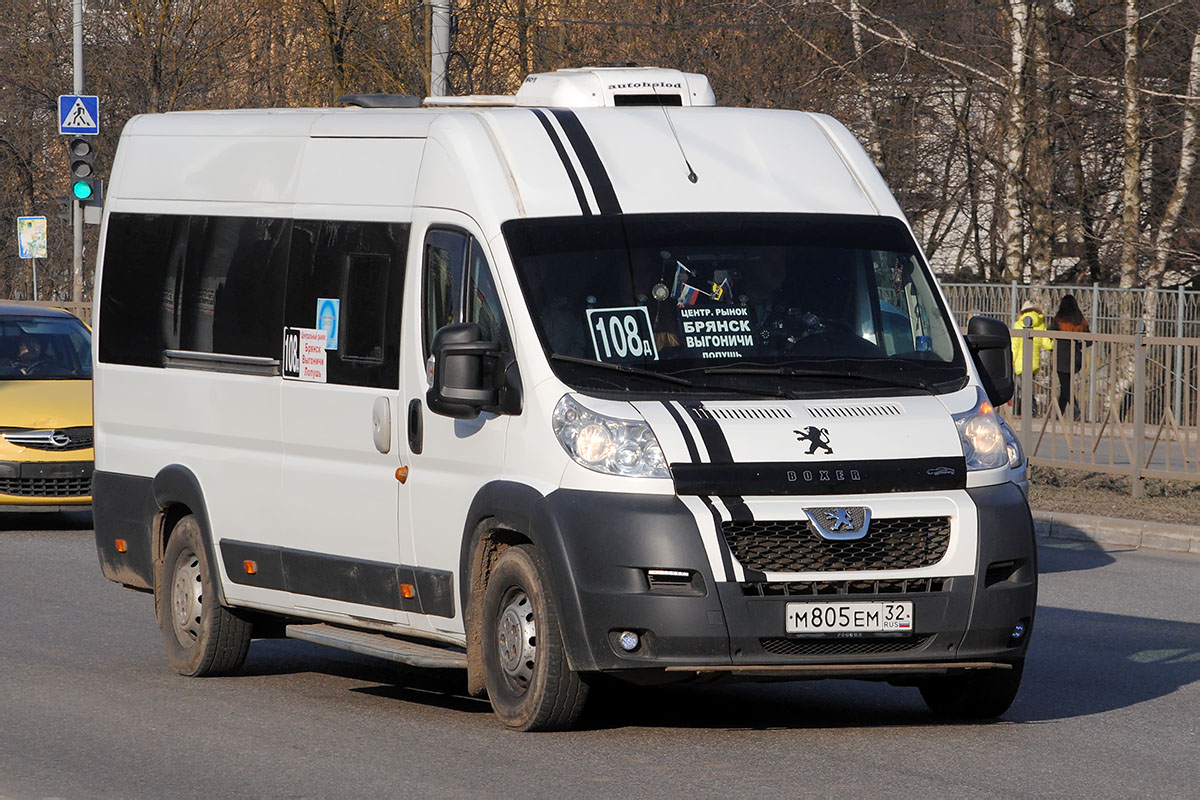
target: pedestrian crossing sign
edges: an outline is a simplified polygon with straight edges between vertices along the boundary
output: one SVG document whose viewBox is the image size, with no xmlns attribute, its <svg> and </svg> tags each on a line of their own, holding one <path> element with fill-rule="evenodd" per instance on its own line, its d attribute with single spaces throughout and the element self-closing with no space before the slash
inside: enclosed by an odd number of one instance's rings
<svg viewBox="0 0 1200 800">
<path fill-rule="evenodd" d="M 59 133 L 65 135 L 97 135 L 99 131 L 99 111 L 98 96 L 68 95 L 62 95 L 58 97 L 59 105 Z"/>
</svg>

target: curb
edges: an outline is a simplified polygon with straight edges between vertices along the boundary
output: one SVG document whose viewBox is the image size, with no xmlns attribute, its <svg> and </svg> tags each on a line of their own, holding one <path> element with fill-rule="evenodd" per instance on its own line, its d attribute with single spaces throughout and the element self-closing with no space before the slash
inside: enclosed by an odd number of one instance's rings
<svg viewBox="0 0 1200 800">
<path fill-rule="evenodd" d="M 1035 536 L 1078 541 L 1138 549 L 1200 554 L 1200 526 L 1193 526 L 1057 512 L 1033 510 Z"/>
</svg>

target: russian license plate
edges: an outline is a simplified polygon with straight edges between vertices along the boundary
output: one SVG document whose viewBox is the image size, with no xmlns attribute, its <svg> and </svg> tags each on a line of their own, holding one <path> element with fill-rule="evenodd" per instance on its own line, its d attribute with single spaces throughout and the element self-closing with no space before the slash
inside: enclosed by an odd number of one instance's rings
<svg viewBox="0 0 1200 800">
<path fill-rule="evenodd" d="M 913 609 L 911 600 L 894 602 L 859 602 L 837 603 L 794 602 L 786 605 L 785 631 L 790 634 L 865 633 L 907 633 L 913 631 Z"/>
</svg>

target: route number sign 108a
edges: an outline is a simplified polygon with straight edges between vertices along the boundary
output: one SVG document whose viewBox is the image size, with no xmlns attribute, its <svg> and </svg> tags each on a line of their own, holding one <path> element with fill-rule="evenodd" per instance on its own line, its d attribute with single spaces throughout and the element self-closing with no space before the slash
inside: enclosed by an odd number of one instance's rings
<svg viewBox="0 0 1200 800">
<path fill-rule="evenodd" d="M 659 360 L 647 308 L 639 307 L 592 309 L 587 310 L 588 324 L 592 339 L 596 360 L 604 362 L 616 362 L 632 360 Z"/>
</svg>

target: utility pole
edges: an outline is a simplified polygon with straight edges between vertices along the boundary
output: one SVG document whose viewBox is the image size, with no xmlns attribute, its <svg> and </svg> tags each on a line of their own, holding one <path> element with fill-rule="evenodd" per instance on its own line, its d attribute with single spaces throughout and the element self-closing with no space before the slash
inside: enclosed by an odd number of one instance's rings
<svg viewBox="0 0 1200 800">
<path fill-rule="evenodd" d="M 431 4 L 431 62 L 430 95 L 436 97 L 448 95 L 447 63 L 450 51 L 451 0 L 434 0 Z"/>
<path fill-rule="evenodd" d="M 81 201 L 71 200 L 73 224 L 73 278 L 72 299 L 74 303 L 82 303 L 83 271 L 82 267 L 83 235 L 83 207 Z M 77 95 L 83 94 L 83 46 L 82 42 L 83 20 L 83 0 L 73 0 L 73 92 Z"/>
</svg>

